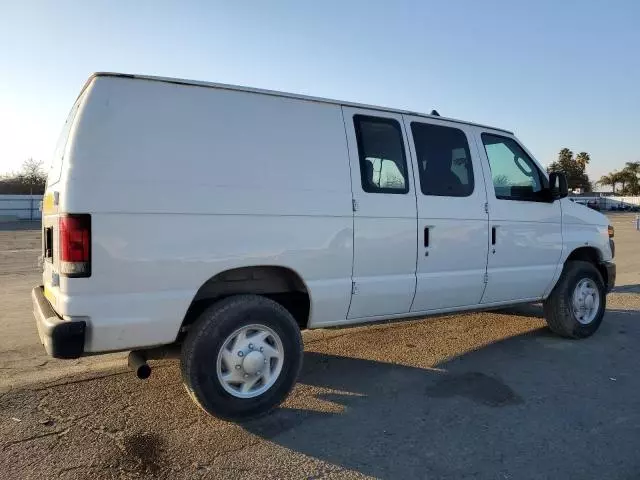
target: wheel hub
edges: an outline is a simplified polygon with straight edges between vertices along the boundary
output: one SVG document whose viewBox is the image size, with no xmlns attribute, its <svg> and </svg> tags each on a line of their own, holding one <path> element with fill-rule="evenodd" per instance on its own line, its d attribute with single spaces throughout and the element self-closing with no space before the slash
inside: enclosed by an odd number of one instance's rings
<svg viewBox="0 0 640 480">
<path fill-rule="evenodd" d="M 593 307 L 594 302 L 593 297 L 594 296 L 587 296 L 585 300 L 584 299 L 585 309 L 587 310 L 591 310 Z"/>
<path fill-rule="evenodd" d="M 217 377 L 222 387 L 233 396 L 239 398 L 251 398 L 259 396 L 273 386 L 281 373 L 284 361 L 284 350 L 282 341 L 276 332 L 267 326 L 258 324 L 252 324 L 240 328 L 226 338 L 218 354 L 216 365 Z"/>
<path fill-rule="evenodd" d="M 600 295 L 598 287 L 594 281 L 590 278 L 586 278 L 579 281 L 576 285 L 573 295 L 572 303 L 574 318 L 580 323 L 585 325 L 591 323 L 596 317 L 598 313 L 600 305 Z"/>
<path fill-rule="evenodd" d="M 244 372 L 250 375 L 256 375 L 259 371 L 265 367 L 266 360 L 263 354 L 257 351 L 252 351 L 243 358 L 242 364 L 242 368 Z"/>
</svg>

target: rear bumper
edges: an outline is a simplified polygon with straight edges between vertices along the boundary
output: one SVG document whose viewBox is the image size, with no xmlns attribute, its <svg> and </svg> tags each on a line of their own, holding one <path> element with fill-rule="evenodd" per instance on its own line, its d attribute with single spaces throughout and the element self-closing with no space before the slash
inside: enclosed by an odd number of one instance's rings
<svg viewBox="0 0 640 480">
<path fill-rule="evenodd" d="M 37 286 L 32 291 L 33 314 L 35 318 L 40 339 L 48 354 L 54 358 L 69 359 L 79 358 L 84 353 L 86 322 L 81 320 L 68 321 L 60 317 L 53 309 L 51 305 L 44 295 L 44 290 L 42 286 Z"/>
<path fill-rule="evenodd" d="M 606 271 L 607 278 L 605 278 L 607 292 L 611 292 L 615 285 L 616 275 L 616 264 L 612 262 L 602 262 L 601 265 L 605 272 Z"/>
</svg>

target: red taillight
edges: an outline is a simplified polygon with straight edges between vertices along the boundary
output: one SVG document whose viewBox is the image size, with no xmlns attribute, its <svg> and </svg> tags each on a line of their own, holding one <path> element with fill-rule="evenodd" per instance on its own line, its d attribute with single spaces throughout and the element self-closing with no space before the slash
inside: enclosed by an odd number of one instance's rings
<svg viewBox="0 0 640 480">
<path fill-rule="evenodd" d="M 91 254 L 90 250 L 91 242 L 91 217 L 87 214 L 74 215 L 61 216 L 59 220 L 59 240 L 60 262 L 60 274 L 69 277 L 89 277 L 91 273 Z"/>
</svg>

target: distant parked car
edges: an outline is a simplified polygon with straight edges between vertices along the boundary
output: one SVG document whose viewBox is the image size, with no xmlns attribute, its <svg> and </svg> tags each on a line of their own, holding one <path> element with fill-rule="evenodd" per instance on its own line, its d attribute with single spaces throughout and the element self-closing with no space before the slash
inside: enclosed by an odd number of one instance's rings
<svg viewBox="0 0 640 480">
<path fill-rule="evenodd" d="M 587 202 L 587 207 L 588 207 L 597 211 L 599 211 L 601 210 L 599 204 L 597 200 L 591 200 Z"/>
</svg>

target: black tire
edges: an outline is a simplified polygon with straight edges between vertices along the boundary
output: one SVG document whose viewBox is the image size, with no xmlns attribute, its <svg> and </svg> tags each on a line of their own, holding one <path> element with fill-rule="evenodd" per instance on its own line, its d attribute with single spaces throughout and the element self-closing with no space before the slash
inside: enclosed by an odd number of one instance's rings
<svg viewBox="0 0 640 480">
<path fill-rule="evenodd" d="M 237 295 L 217 302 L 203 312 L 192 326 L 183 343 L 181 358 L 181 369 L 183 382 L 192 399 L 207 413 L 226 420 L 241 421 L 264 415 L 279 405 L 293 388 L 302 365 L 303 345 L 300 330 L 295 320 L 289 312 L 279 304 L 267 298 L 256 295 Z M 283 368 L 274 384 L 264 394 L 251 398 L 238 398 L 225 390 L 218 378 L 216 371 L 218 354 L 226 339 L 241 326 L 259 324 L 268 327 L 279 335 L 284 352 Z"/>
<path fill-rule="evenodd" d="M 561 277 L 550 295 L 545 301 L 543 305 L 544 316 L 549 327 L 554 333 L 567 338 L 585 338 L 594 334 L 602 322 L 606 306 L 606 288 L 600 272 L 592 263 L 577 260 L 568 262 L 565 266 Z M 587 278 L 593 280 L 596 285 L 600 301 L 599 308 L 595 317 L 589 324 L 580 323 L 575 317 L 573 312 L 572 299 L 573 292 L 579 281 Z"/>
</svg>

